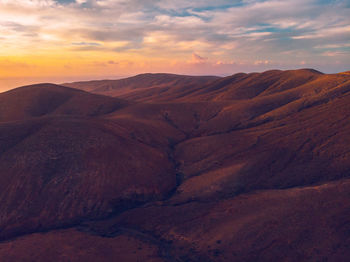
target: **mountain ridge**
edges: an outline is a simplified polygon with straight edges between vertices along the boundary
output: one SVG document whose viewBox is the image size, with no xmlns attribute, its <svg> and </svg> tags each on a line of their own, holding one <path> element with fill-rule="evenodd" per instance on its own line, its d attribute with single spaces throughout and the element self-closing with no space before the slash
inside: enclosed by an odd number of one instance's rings
<svg viewBox="0 0 350 262">
<path fill-rule="evenodd" d="M 116 98 L 49 84 L 31 85 L 0 94 L 0 244 L 0 257 L 8 261 L 22 261 L 30 257 L 37 261 L 46 261 L 49 257 L 64 260 L 65 255 L 76 261 L 96 259 L 107 261 L 125 254 L 124 261 L 136 261 L 141 258 L 147 261 L 271 261 L 277 258 L 282 261 L 322 260 L 345 261 L 349 255 L 349 217 L 350 124 L 350 74 L 324 74 L 308 69 L 284 71 L 275 70 L 262 73 L 240 74 L 188 86 L 187 79 L 172 86 L 167 86 L 173 79 L 166 81 L 166 86 L 154 86 L 147 89 L 137 88 Z M 26 247 L 41 243 L 40 252 L 34 253 Z M 71 249 L 66 246 L 69 241 Z"/>
</svg>

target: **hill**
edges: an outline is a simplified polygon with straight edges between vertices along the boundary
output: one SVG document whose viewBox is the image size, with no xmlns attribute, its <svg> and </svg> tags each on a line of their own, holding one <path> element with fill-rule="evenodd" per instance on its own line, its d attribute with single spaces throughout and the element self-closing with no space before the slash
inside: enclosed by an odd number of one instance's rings
<svg viewBox="0 0 350 262">
<path fill-rule="evenodd" d="M 109 97 L 49 84 L 24 87 L 0 94 L 0 254 L 3 261 L 46 261 L 49 257 L 61 262 L 68 258 L 72 261 L 110 261 L 116 257 L 124 261 L 345 261 L 350 257 L 350 200 L 349 196 L 350 144 L 350 74 L 325 74 L 309 69 L 283 71 L 275 70 L 262 73 L 238 74 L 223 78 L 216 78 L 197 85 L 152 86 L 148 88 L 127 87 L 119 97 Z M 40 253 L 31 250 L 38 243 Z M 171 79 L 161 81 L 171 83 Z"/>
<path fill-rule="evenodd" d="M 63 84 L 65 86 L 80 89 L 94 93 L 107 95 L 112 96 L 120 96 L 129 93 L 142 90 L 142 91 L 151 92 L 155 89 L 173 89 L 174 87 L 187 88 L 198 85 L 202 85 L 213 80 L 218 79 L 218 77 L 212 76 L 190 76 L 170 74 L 164 74 L 160 73 L 156 74 L 149 74 L 141 74 L 133 77 L 117 80 L 103 80 L 80 82 L 71 83 L 67 83 Z"/>
<path fill-rule="evenodd" d="M 26 86 L 14 89 L 0 94 L 0 121 L 5 121 L 26 119 L 29 117 L 38 117 L 46 115 L 68 115 L 95 116 L 108 113 L 127 105 L 126 101 L 105 96 L 95 95 L 75 89 L 52 84 L 38 84 L 36 85 Z"/>
</svg>

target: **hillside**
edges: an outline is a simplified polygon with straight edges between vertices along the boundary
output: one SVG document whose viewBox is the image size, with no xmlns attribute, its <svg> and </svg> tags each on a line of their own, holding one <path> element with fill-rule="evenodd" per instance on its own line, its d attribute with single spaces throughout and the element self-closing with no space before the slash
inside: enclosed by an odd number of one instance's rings
<svg viewBox="0 0 350 262">
<path fill-rule="evenodd" d="M 275 70 L 262 73 L 238 74 L 223 78 L 198 78 L 161 74 L 137 76 L 129 79 L 112 81 L 108 87 L 104 81 L 70 84 L 93 93 L 57 85 L 45 84 L 23 87 L 0 94 L 0 261 L 45 261 L 49 258 L 59 261 L 148 261 L 345 261 L 350 257 L 350 150 L 350 74 L 325 74 L 309 69 L 283 71 Z"/>
<path fill-rule="evenodd" d="M 170 74 L 163 74 L 159 73 L 157 74 L 141 74 L 133 77 L 117 80 L 103 80 L 80 82 L 71 83 L 67 83 L 63 84 L 65 86 L 80 89 L 94 93 L 107 95 L 112 96 L 120 96 L 128 93 L 140 91 L 152 92 L 152 90 L 164 90 L 176 88 L 188 88 L 199 85 L 202 85 L 218 78 L 214 76 L 190 76 Z"/>
<path fill-rule="evenodd" d="M 0 121 L 22 120 L 32 117 L 38 117 L 48 115 L 79 115 L 83 116 L 102 115 L 127 105 L 128 103 L 123 100 L 100 95 L 95 95 L 75 89 L 52 84 L 39 84 L 37 85 L 25 86 L 8 91 L 0 94 Z"/>
</svg>

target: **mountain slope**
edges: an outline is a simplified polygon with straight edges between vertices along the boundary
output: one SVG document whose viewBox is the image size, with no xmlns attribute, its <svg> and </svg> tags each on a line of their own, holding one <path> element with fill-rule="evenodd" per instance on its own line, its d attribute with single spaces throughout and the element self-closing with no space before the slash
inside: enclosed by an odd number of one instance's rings
<svg viewBox="0 0 350 262">
<path fill-rule="evenodd" d="M 23 233 L 75 224 L 83 219 L 104 217 L 119 210 L 152 200 L 162 199 L 168 195 L 176 185 L 175 173 L 173 169 L 173 164 L 169 159 L 165 149 L 152 147 L 134 139 L 131 135 L 116 123 L 111 123 L 104 121 L 66 117 L 55 117 L 19 122 L 0 124 L 0 139 L 6 143 L 1 143 L 0 168 L 0 240 L 5 238 Z"/>
<path fill-rule="evenodd" d="M 52 84 L 41 84 L 17 88 L 0 94 L 0 121 L 8 121 L 25 119 L 29 117 L 38 117 L 46 115 L 70 115 L 93 116 L 104 114 L 114 111 L 127 105 L 126 101 L 105 96 L 91 94 L 83 91 Z"/>
<path fill-rule="evenodd" d="M 249 99 L 259 96 L 269 95 L 280 92 L 303 85 L 320 77 L 322 73 L 313 70 L 305 69 L 300 70 L 291 70 L 287 71 L 273 70 L 260 73 L 242 74 L 238 74 L 220 79 L 212 83 L 189 96 L 190 97 L 196 97 L 196 99 L 215 100 L 226 100 Z"/>
<path fill-rule="evenodd" d="M 72 83 L 63 85 L 91 91 L 95 93 L 104 94 L 120 97 L 128 100 L 152 102 L 157 101 L 167 102 L 168 101 L 211 101 L 215 100 L 219 101 L 226 100 L 249 99 L 259 95 L 262 96 L 280 92 L 303 85 L 317 79 L 324 74 L 311 69 L 303 69 L 299 70 L 291 70 L 287 71 L 273 70 L 262 73 L 255 73 L 247 74 L 241 73 L 226 77 L 196 77 L 161 74 L 146 74 L 119 80 L 113 80 L 82 82 Z"/>
<path fill-rule="evenodd" d="M 101 255 L 101 260 L 108 261 L 115 256 L 126 261 L 316 261 L 346 261 L 349 256 L 350 158 L 350 75 L 344 73 L 327 75 L 312 70 L 284 71 L 273 70 L 259 74 L 240 74 L 190 87 L 184 86 L 153 87 L 147 90 L 140 88 L 122 96 L 135 100 L 130 102 L 121 99 L 96 95 L 60 86 L 43 85 L 20 88 L 11 92 L 0 94 L 3 104 L 0 125 L 0 233 L 0 257 L 13 262 L 35 256 L 37 262 L 52 257 L 61 262 L 66 256 L 73 261 L 88 260 L 90 255 L 79 250 L 90 250 L 93 257 Z M 42 243 L 39 256 L 24 247 Z M 69 239 L 75 239 L 82 244 L 71 243 Z M 65 246 L 67 241 L 73 246 L 69 249 Z M 17 107 L 17 101 L 25 101 Z M 43 235 L 37 232 L 49 231 Z"/>
<path fill-rule="evenodd" d="M 156 89 L 165 89 L 177 87 L 189 87 L 198 85 L 202 85 L 213 80 L 218 79 L 218 77 L 212 76 L 187 76 L 171 74 L 143 74 L 132 77 L 118 80 L 104 80 L 92 81 L 69 83 L 63 84 L 64 86 L 81 89 L 95 93 L 107 95 L 112 96 L 119 96 L 134 92 L 141 91 L 139 90 L 146 91 Z"/>
</svg>

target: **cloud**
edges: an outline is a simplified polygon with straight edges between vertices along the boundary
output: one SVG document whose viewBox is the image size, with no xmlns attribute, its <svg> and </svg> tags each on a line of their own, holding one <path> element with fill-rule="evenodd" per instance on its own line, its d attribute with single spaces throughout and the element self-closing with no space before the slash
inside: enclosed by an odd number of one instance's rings
<svg viewBox="0 0 350 262">
<path fill-rule="evenodd" d="M 101 46 L 101 44 L 94 42 L 75 42 L 77 43 L 72 43 L 72 45 L 83 46 Z"/>
<path fill-rule="evenodd" d="M 321 54 L 324 56 L 330 57 L 339 56 L 343 56 L 347 54 L 346 52 L 340 51 L 328 51 Z"/>
<path fill-rule="evenodd" d="M 254 65 L 266 65 L 271 64 L 271 61 L 267 60 L 258 60 L 254 62 Z"/>
<path fill-rule="evenodd" d="M 120 63 L 112 60 L 110 60 L 109 59 L 108 64 L 113 65 L 117 65 Z"/>
<path fill-rule="evenodd" d="M 179 0 L 175 1 L 165 0 L 40 0 L 0 0 L 0 31 L 2 48 L 0 55 L 11 53 L 41 53 L 48 49 L 48 53 L 58 49 L 76 54 L 82 51 L 86 59 L 95 60 L 94 52 L 103 53 L 107 56 L 117 53 L 126 57 L 144 61 L 161 59 L 178 62 L 188 63 L 188 57 L 191 56 L 190 65 L 216 63 L 211 61 L 244 61 L 254 67 L 259 60 L 259 66 L 271 66 L 264 61 L 276 61 L 282 65 L 297 64 L 305 60 L 316 66 L 322 64 L 326 55 L 330 64 L 341 58 L 344 67 L 349 66 L 349 47 L 345 45 L 350 42 L 349 25 L 350 6 L 343 1 L 289 0 L 236 0 L 232 1 L 222 0 L 213 1 L 205 0 Z M 205 54 L 209 59 L 197 54 Z"/>
<path fill-rule="evenodd" d="M 204 57 L 201 56 L 195 53 L 192 53 L 192 58 L 189 62 L 193 64 L 202 64 L 207 62 L 208 60 L 208 58 Z"/>
</svg>

